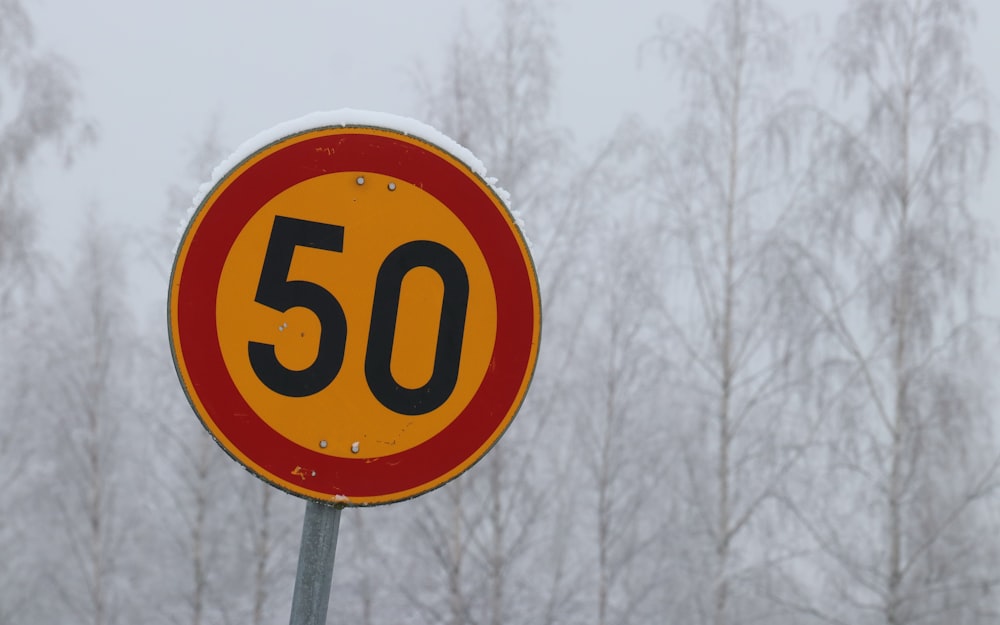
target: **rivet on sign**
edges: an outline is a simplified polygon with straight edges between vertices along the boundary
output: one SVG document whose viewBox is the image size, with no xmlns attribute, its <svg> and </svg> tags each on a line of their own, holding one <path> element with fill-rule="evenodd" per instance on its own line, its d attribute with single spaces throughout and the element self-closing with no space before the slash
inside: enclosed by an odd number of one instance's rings
<svg viewBox="0 0 1000 625">
<path fill-rule="evenodd" d="M 319 444 L 320 448 L 324 448 L 324 449 L 328 446 L 328 442 L 325 440 L 321 440 Z"/>
<path fill-rule="evenodd" d="M 313 471 L 311 472 L 311 476 L 315 477 L 317 472 Z"/>
<path fill-rule="evenodd" d="M 360 177 L 357 177 L 356 181 L 358 185 L 363 185 L 365 182 L 365 178 L 362 176 L 358 176 Z"/>
<path fill-rule="evenodd" d="M 396 184 L 393 182 L 389 182 L 388 185 L 388 190 L 390 191 L 394 191 L 396 188 Z"/>
<path fill-rule="evenodd" d="M 352 453 L 356 453 L 355 454 L 359 452 L 359 443 L 360 442 L 356 441 L 352 443 L 351 448 Z"/>
</svg>

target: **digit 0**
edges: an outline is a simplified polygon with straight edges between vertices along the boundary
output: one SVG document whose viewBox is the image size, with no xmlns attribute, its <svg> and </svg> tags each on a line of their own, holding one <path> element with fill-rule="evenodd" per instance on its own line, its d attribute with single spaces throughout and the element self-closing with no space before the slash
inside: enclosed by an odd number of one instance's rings
<svg viewBox="0 0 1000 625">
<path fill-rule="evenodd" d="M 424 414 L 441 406 L 453 392 L 458 376 L 469 294 L 468 274 L 460 259 L 450 249 L 436 242 L 420 240 L 403 244 L 390 253 L 381 266 L 376 281 L 372 315 L 365 364 L 366 379 L 373 394 L 385 407 L 399 414 L 414 415 Z M 395 379 L 390 368 L 402 282 L 407 273 L 418 267 L 427 267 L 436 272 L 442 280 L 444 288 L 433 369 L 430 378 L 423 386 L 411 389 L 400 385 Z"/>
</svg>

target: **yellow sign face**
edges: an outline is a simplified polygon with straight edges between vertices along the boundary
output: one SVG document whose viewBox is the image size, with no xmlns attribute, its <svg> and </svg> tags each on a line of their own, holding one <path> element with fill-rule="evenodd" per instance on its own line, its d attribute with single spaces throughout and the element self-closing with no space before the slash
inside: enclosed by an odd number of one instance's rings
<svg viewBox="0 0 1000 625">
<path fill-rule="evenodd" d="M 386 128 L 348 127 L 317 128 L 267 145 L 228 173 L 203 201 L 178 249 L 170 292 L 171 338 L 179 377 L 197 414 L 219 442 L 236 459 L 271 484 L 310 499 L 358 505 L 393 502 L 420 494 L 457 476 L 490 449 L 508 425 L 525 395 L 537 355 L 540 319 L 537 283 L 525 243 L 502 201 L 484 181 L 459 160 L 434 145 Z"/>
<path fill-rule="evenodd" d="M 218 286 L 217 323 L 222 356 L 237 388 L 269 426 L 288 440 L 333 456 L 375 458 L 412 448 L 434 436 L 471 400 L 489 366 L 496 334 L 496 298 L 486 261 L 464 225 L 433 196 L 410 184 L 372 173 L 342 172 L 315 177 L 284 191 L 262 207 L 237 237 L 225 263 Z M 413 240 L 436 241 L 454 252 L 462 261 L 469 275 L 468 310 L 463 336 L 460 374 L 451 394 L 441 406 L 419 416 L 400 414 L 384 406 L 371 392 L 365 379 L 365 359 L 369 336 L 376 279 L 381 265 L 392 251 Z M 290 370 L 303 370 L 316 360 L 321 325 L 312 310 L 297 306 L 282 312 L 254 301 L 275 217 L 280 215 L 315 223 L 337 223 L 344 228 L 343 253 L 307 248 L 295 251 L 286 279 L 317 284 L 337 298 L 348 320 L 361 320 L 348 326 L 341 370 L 325 389 L 304 397 L 290 397 L 273 391 L 256 375 L 247 356 L 247 340 L 274 345 L 278 361 Z M 402 278 L 390 365 L 393 379 L 406 388 L 418 388 L 427 383 L 433 370 L 444 286 L 440 276 L 428 267 L 416 267 Z"/>
</svg>

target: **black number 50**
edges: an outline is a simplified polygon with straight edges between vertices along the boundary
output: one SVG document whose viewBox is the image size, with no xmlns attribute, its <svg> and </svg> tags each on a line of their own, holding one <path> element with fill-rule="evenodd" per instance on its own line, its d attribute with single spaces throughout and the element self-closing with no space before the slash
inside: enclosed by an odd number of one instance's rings
<svg viewBox="0 0 1000 625">
<path fill-rule="evenodd" d="M 387 408 L 399 414 L 420 415 L 438 408 L 450 397 L 456 385 L 460 364 L 469 293 L 468 273 L 461 261 L 450 249 L 436 242 L 417 240 L 399 246 L 388 255 L 380 267 L 376 281 L 365 364 L 365 374 L 371 393 Z M 321 326 L 317 355 L 313 363 L 301 371 L 288 369 L 277 360 L 274 345 L 251 341 L 247 344 L 250 365 L 260 380 L 274 392 L 291 397 L 304 397 L 322 391 L 336 378 L 343 364 L 348 327 L 343 308 L 333 294 L 313 282 L 287 279 L 295 247 L 299 246 L 342 253 L 345 229 L 341 226 L 278 216 L 274 221 L 255 297 L 256 302 L 282 312 L 294 307 L 305 307 L 315 314 Z M 416 267 L 428 267 L 440 276 L 444 289 L 433 368 L 429 380 L 419 388 L 404 387 L 395 380 L 390 367 L 403 278 Z"/>
</svg>

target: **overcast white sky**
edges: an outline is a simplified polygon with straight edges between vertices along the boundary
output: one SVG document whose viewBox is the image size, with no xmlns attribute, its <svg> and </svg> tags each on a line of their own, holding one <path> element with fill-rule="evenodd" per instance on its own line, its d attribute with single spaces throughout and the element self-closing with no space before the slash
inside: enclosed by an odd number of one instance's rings
<svg viewBox="0 0 1000 625">
<path fill-rule="evenodd" d="M 25 0 L 36 21 L 39 43 L 71 60 L 77 66 L 85 113 L 97 122 L 100 142 L 83 152 L 70 173 L 53 169 L 38 175 L 39 195 L 47 205 L 45 243 L 57 249 L 70 244 L 87 205 L 99 205 L 125 233 L 137 231 L 158 221 L 166 204 L 166 186 L 182 181 L 188 159 L 214 115 L 219 119 L 221 140 L 229 149 L 279 122 L 316 111 L 350 106 L 419 117 L 413 75 L 422 66 L 433 76 L 463 14 L 479 28 L 488 29 L 493 15 L 492 3 L 479 0 L 394 0 L 358 2 L 339 0 L 233 0 L 149 2 L 130 0 Z M 660 114 L 672 85 L 663 81 L 654 63 L 638 64 L 637 46 L 654 33 L 657 18 L 674 14 L 700 24 L 705 3 L 684 0 L 561 0 L 556 9 L 559 93 L 556 118 L 568 125 L 585 146 L 612 132 L 624 113 Z M 1000 92 L 1000 2 L 978 0 L 979 24 L 974 40 L 976 58 L 994 95 Z M 844 2 L 781 0 L 790 16 L 813 12 L 836 13 Z M 995 159 L 984 193 L 984 211 L 993 216 L 1000 193 L 1000 159 Z"/>
</svg>

